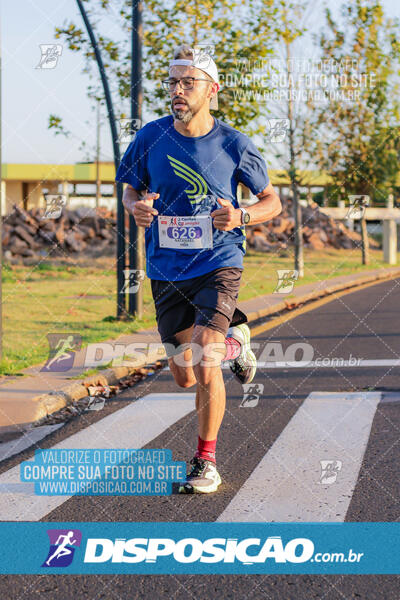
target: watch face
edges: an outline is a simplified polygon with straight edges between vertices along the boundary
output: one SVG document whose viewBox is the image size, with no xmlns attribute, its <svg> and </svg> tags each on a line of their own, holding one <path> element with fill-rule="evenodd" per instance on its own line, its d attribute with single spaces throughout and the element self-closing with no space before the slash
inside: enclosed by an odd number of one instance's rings
<svg viewBox="0 0 400 600">
<path fill-rule="evenodd" d="M 246 212 L 244 215 L 244 224 L 248 224 L 250 220 L 250 214 Z"/>
</svg>

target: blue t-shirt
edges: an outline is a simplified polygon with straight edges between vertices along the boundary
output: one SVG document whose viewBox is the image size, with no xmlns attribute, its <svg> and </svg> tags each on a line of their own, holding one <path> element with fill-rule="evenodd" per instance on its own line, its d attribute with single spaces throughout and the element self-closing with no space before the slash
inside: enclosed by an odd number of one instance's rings
<svg viewBox="0 0 400 600">
<path fill-rule="evenodd" d="M 189 216 L 209 213 L 221 207 L 216 197 L 228 199 L 238 209 L 237 188 L 239 182 L 243 182 L 255 195 L 261 192 L 269 182 L 265 161 L 249 137 L 214 117 L 214 127 L 206 135 L 195 137 L 184 136 L 175 129 L 173 116 L 170 115 L 148 123 L 137 133 L 124 154 L 116 175 L 116 180 L 130 184 L 136 191 L 147 190 L 161 195 L 153 204 L 159 215 L 180 216 Z M 189 279 L 223 267 L 234 267 L 243 268 L 243 256 L 245 252 L 245 242 L 244 227 L 238 227 L 228 232 L 219 231 L 213 226 L 213 249 L 180 249 L 160 248 L 159 243 L 157 216 L 152 223 L 145 231 L 147 277 L 151 279 L 174 281 Z"/>
</svg>

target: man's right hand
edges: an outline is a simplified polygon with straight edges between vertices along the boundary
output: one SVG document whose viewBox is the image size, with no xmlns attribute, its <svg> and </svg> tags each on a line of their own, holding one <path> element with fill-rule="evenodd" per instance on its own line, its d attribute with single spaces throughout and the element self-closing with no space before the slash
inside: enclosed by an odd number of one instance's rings
<svg viewBox="0 0 400 600">
<path fill-rule="evenodd" d="M 129 197 L 124 199 L 124 205 L 128 212 L 133 215 L 137 226 L 146 227 L 150 226 L 153 220 L 154 216 L 158 215 L 158 211 L 153 208 L 153 201 L 159 198 L 159 193 L 151 193 L 147 192 L 140 200 L 134 201 L 129 199 Z"/>
</svg>

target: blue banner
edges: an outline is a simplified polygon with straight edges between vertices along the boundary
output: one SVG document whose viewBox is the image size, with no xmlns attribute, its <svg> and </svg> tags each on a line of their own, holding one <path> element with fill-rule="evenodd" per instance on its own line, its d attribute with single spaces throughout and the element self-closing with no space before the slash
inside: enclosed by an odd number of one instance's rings
<svg viewBox="0 0 400 600">
<path fill-rule="evenodd" d="M 0 574 L 168 574 L 398 574 L 400 570 L 400 523 L 243 523 L 99 522 L 1 522 L 0 527 L 2 542 L 0 546 Z"/>
<path fill-rule="evenodd" d="M 20 463 L 20 478 L 22 482 L 34 484 L 34 491 L 36 495 L 57 496 L 85 495 L 98 496 L 112 495 L 116 496 L 137 495 L 170 495 L 172 491 L 172 482 L 185 480 L 186 474 L 186 462 L 173 462 L 171 450 L 153 449 L 40 449 L 35 451 L 34 460 L 24 461 Z"/>
</svg>

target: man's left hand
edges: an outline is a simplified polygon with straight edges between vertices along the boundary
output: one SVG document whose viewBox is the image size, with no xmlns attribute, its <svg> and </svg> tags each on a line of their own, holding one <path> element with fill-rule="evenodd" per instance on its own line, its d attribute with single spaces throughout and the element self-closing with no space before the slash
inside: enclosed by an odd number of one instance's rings
<svg viewBox="0 0 400 600">
<path fill-rule="evenodd" d="M 241 217 L 242 213 L 240 209 L 236 209 L 232 204 L 230 200 L 222 198 L 217 198 L 218 202 L 223 207 L 214 211 L 209 214 L 213 219 L 213 223 L 216 229 L 223 231 L 229 231 L 237 227 L 241 227 Z"/>
</svg>

